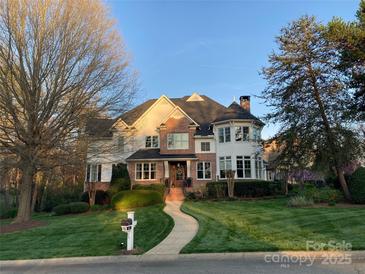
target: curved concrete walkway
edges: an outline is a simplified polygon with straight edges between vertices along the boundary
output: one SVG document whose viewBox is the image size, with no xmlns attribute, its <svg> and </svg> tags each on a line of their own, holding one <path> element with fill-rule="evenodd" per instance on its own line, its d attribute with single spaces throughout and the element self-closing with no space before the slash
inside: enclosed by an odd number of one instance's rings
<svg viewBox="0 0 365 274">
<path fill-rule="evenodd" d="M 192 217 L 182 212 L 180 208 L 183 202 L 184 198 L 181 188 L 172 188 L 169 195 L 166 198 L 166 205 L 164 211 L 173 218 L 175 224 L 172 230 L 168 236 L 159 244 L 147 252 L 145 253 L 148 255 L 174 255 L 179 254 L 183 247 L 191 241 L 196 234 L 198 230 L 198 222 Z"/>
</svg>

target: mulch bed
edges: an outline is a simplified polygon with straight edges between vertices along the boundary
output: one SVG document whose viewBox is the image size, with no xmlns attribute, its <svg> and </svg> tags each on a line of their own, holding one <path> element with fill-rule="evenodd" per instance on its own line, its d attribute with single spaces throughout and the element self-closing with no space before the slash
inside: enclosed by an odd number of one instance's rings
<svg viewBox="0 0 365 274">
<path fill-rule="evenodd" d="M 29 229 L 44 226 L 48 224 L 45 222 L 33 220 L 27 222 L 18 224 L 13 224 L 1 225 L 0 230 L 0 234 L 10 233 L 12 232 L 21 231 Z"/>
</svg>

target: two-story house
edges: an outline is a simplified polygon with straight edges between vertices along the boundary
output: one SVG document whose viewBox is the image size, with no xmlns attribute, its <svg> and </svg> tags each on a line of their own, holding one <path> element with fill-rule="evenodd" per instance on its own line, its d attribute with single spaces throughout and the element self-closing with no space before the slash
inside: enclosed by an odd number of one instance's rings
<svg viewBox="0 0 365 274">
<path fill-rule="evenodd" d="M 88 151 L 87 181 L 93 181 L 98 182 L 98 188 L 107 189 L 112 177 L 112 165 L 120 163 L 126 163 L 132 184 L 139 184 L 162 183 L 167 180 L 176 186 L 180 186 L 186 178 L 191 178 L 193 187 L 203 185 L 207 182 L 226 179 L 225 171 L 231 169 L 236 171 L 235 175 L 237 179 L 267 179 L 262 154 L 261 133 L 264 123 L 257 118 L 251 113 L 249 96 L 241 96 L 239 103 L 233 102 L 230 106 L 226 107 L 206 96 L 193 93 L 192 95 L 179 98 L 169 98 L 163 95 L 158 99 L 149 100 L 122 115 L 115 119 L 94 119 L 88 123 L 87 131 L 92 138 Z"/>
</svg>

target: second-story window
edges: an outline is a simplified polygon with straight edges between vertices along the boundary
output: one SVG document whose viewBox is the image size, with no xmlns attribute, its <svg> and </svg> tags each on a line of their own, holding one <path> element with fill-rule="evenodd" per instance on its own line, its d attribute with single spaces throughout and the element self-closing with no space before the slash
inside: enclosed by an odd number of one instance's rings
<svg viewBox="0 0 365 274">
<path fill-rule="evenodd" d="M 260 141 L 261 139 L 261 133 L 259 128 L 253 128 L 253 139 L 256 141 Z"/>
<path fill-rule="evenodd" d="M 188 149 L 189 147 L 189 137 L 188 133 L 171 133 L 167 135 L 167 145 L 168 149 Z"/>
<path fill-rule="evenodd" d="M 209 152 L 210 150 L 210 142 L 201 142 L 201 151 L 204 152 Z"/>
<path fill-rule="evenodd" d="M 231 132 L 230 127 L 223 127 L 225 128 L 220 128 L 218 129 L 218 133 L 219 143 L 230 142 L 231 140 Z"/>
<path fill-rule="evenodd" d="M 157 144 L 159 143 L 158 140 L 158 136 L 146 136 L 145 143 L 145 147 L 148 148 L 158 148 L 159 145 Z"/>
<path fill-rule="evenodd" d="M 249 141 L 249 127 L 243 126 L 244 127 L 238 126 L 236 126 L 235 129 L 235 139 L 237 142 L 244 141 Z"/>
</svg>

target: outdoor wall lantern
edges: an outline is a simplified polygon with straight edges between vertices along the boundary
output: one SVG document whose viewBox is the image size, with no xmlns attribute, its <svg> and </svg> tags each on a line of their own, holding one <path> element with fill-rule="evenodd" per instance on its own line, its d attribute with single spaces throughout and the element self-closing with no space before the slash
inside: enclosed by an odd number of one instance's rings
<svg viewBox="0 0 365 274">
<path fill-rule="evenodd" d="M 138 221 L 134 220 L 134 211 L 131 211 L 126 213 L 129 215 L 127 217 L 127 219 L 123 219 L 121 222 L 121 227 L 122 231 L 127 233 L 127 251 L 129 251 L 133 250 L 134 246 L 134 228 L 137 224 L 137 222 Z"/>
</svg>

